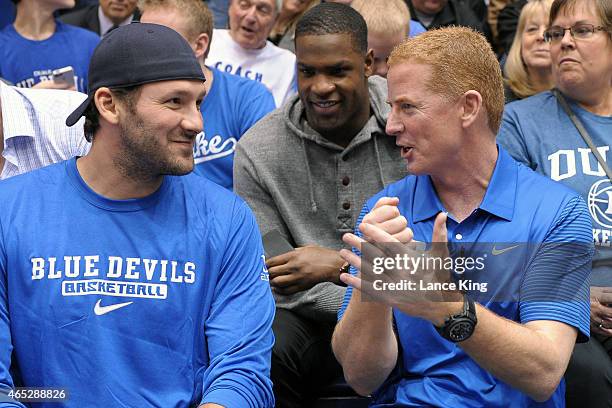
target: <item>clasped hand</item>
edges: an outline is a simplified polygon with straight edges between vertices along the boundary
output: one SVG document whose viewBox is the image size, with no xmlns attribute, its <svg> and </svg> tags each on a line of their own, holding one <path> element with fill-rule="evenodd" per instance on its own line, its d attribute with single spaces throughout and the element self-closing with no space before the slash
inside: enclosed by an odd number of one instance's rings
<svg viewBox="0 0 612 408">
<path fill-rule="evenodd" d="M 268 259 L 266 263 L 270 277 L 270 284 L 276 293 L 284 295 L 288 295 L 307 290 L 319 283 L 328 281 L 338 284 L 340 283 L 339 279 L 340 269 L 344 262 L 340 257 L 337 251 L 317 246 L 305 246 L 275 257 Z"/>
<path fill-rule="evenodd" d="M 445 262 L 430 262 L 437 258 L 447 259 L 449 255 L 447 244 L 446 213 L 440 213 L 435 219 L 432 236 L 432 248 L 426 252 L 422 250 L 424 245 L 413 239 L 413 232 L 408 226 L 407 220 L 401 215 L 397 206 L 399 202 L 398 198 L 383 197 L 376 204 L 373 210 L 365 216 L 359 228 L 364 238 L 351 234 L 344 234 L 343 241 L 363 253 L 366 243 L 373 245 L 368 246 L 368 257 L 360 257 L 347 250 L 340 251 L 342 258 L 361 271 L 359 275 L 341 274 L 340 279 L 347 284 L 367 295 L 374 300 L 398 309 L 408 314 L 433 320 L 437 320 L 437 312 L 435 317 L 430 314 L 438 310 L 443 302 L 459 302 L 463 299 L 461 293 L 452 287 L 451 272 L 438 266 Z M 372 260 L 380 257 L 411 259 L 416 261 L 420 258 L 419 264 L 412 264 L 416 268 L 400 268 L 396 265 L 376 274 L 370 273 L 364 275 L 362 267 L 367 267 L 369 272 L 373 270 Z M 413 282 L 410 287 L 400 286 L 407 282 Z M 435 287 L 447 288 L 441 290 L 431 289 Z M 361 262 L 369 262 L 366 266 Z"/>
</svg>

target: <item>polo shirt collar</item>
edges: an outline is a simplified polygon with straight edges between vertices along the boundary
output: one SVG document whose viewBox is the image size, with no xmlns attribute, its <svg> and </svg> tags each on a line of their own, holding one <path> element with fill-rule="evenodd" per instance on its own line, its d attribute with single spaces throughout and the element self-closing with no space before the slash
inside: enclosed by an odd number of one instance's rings
<svg viewBox="0 0 612 408">
<path fill-rule="evenodd" d="M 502 147 L 498 144 L 498 157 L 496 165 L 488 187 L 482 202 L 479 207 L 480 209 L 511 222 L 514 214 L 517 188 L 518 165 Z"/>
<path fill-rule="evenodd" d="M 433 217 L 441 211 L 446 211 L 438 197 L 429 175 L 418 175 L 417 179 L 414 197 L 413 208 L 413 219 L 414 223 L 423 221 Z"/>
<path fill-rule="evenodd" d="M 517 184 L 518 167 L 516 163 L 503 148 L 498 145 L 498 158 L 490 181 L 479 209 L 506 220 L 511 221 L 513 217 L 515 205 Z M 438 197 L 429 175 L 419 175 L 417 179 L 414 198 L 413 209 L 413 221 L 416 223 L 432 218 L 441 211 L 446 211 Z"/>
<path fill-rule="evenodd" d="M 34 138 L 36 134 L 33 123 L 33 118 L 28 108 L 29 102 L 25 97 L 21 95 L 17 89 L 4 84 L 0 83 L 0 98 L 2 110 L 3 131 L 5 146 L 7 141 L 14 137 L 21 137 L 25 136 Z"/>
</svg>

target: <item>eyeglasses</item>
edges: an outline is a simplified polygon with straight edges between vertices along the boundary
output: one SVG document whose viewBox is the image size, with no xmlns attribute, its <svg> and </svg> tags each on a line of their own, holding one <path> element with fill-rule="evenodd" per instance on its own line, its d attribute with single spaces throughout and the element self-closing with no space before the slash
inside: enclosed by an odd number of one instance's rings
<svg viewBox="0 0 612 408">
<path fill-rule="evenodd" d="M 556 26 L 551 27 L 545 31 L 544 38 L 546 42 L 551 42 L 555 43 L 561 41 L 565 34 L 565 31 L 569 30 L 572 38 L 577 39 L 587 39 L 593 36 L 594 33 L 598 31 L 607 31 L 605 27 L 599 26 L 595 26 L 591 24 L 580 24 L 567 28 Z"/>
</svg>

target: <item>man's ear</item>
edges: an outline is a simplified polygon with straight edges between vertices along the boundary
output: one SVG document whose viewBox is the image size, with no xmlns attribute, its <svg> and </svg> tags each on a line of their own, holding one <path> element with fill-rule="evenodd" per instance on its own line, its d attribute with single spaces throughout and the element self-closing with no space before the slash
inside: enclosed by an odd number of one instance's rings
<svg viewBox="0 0 612 408">
<path fill-rule="evenodd" d="M 100 115 L 106 121 L 116 126 L 119 122 L 118 102 L 117 98 L 112 93 L 109 88 L 105 87 L 101 87 L 95 92 L 93 100 Z"/>
<path fill-rule="evenodd" d="M 467 128 L 471 126 L 477 119 L 483 108 L 482 103 L 482 98 L 481 94 L 477 91 L 473 90 L 469 90 L 462 95 L 460 103 L 462 104 L 461 120 L 463 128 Z"/>
<path fill-rule="evenodd" d="M 369 49 L 365 57 L 365 76 L 368 77 L 372 76 L 374 71 L 374 53 L 373 49 Z"/>
<path fill-rule="evenodd" d="M 209 48 L 210 42 L 210 37 L 205 33 L 200 33 L 196 39 L 193 44 L 194 48 L 194 53 L 198 61 L 201 61 L 207 54 Z"/>
</svg>

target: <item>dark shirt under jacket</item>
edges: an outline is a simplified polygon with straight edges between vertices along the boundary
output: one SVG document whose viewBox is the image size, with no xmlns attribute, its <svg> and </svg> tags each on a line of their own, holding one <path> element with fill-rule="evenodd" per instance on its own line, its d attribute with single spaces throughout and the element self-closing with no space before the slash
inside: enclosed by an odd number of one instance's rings
<svg viewBox="0 0 612 408">
<path fill-rule="evenodd" d="M 483 0 L 449 0 L 445 7 L 438 13 L 435 16 L 431 24 L 427 29 L 431 29 L 456 25 L 470 27 L 484 34 L 488 41 L 492 42 L 492 34 L 487 21 L 486 22 L 487 10 L 486 5 Z M 412 0 L 405 0 L 410 10 L 412 20 L 418 20 L 418 17 L 412 4 Z"/>
<path fill-rule="evenodd" d="M 517 28 L 519 17 L 523 7 L 527 2 L 527 0 L 518 0 L 509 4 L 501 10 L 498 16 L 498 22 L 497 26 L 498 30 L 498 40 L 503 52 L 508 53 L 514 39 Z"/>
<path fill-rule="evenodd" d="M 59 18 L 65 23 L 73 25 L 87 29 L 101 35 L 100 28 L 100 23 L 98 15 L 98 4 L 92 4 L 82 9 L 66 14 Z M 133 21 L 138 21 L 140 17 L 140 14 L 137 8 L 134 13 Z"/>
</svg>

